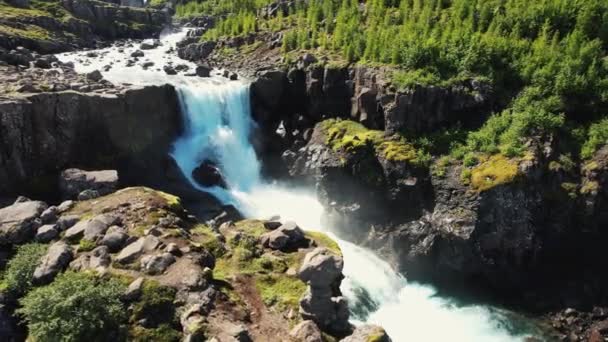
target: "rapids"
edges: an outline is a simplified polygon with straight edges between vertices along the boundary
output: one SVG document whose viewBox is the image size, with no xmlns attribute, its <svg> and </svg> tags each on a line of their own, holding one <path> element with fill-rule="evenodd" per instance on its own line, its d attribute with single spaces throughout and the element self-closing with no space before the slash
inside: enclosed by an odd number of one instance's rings
<svg viewBox="0 0 608 342">
<path fill-rule="evenodd" d="M 223 202 L 236 205 L 247 216 L 261 218 L 280 215 L 283 220 L 294 220 L 305 229 L 324 231 L 336 239 L 344 253 L 344 278 L 341 289 L 351 306 L 351 319 L 354 324 L 373 323 L 384 327 L 395 342 L 424 341 L 444 341 L 483 342 L 522 341 L 531 336 L 539 338 L 538 331 L 530 321 L 506 310 L 486 305 L 462 305 L 457 299 L 440 296 L 432 286 L 413 283 L 392 269 L 390 265 L 371 251 L 346 241 L 332 233 L 332 227 L 323 223 L 323 208 L 310 189 L 297 189 L 263 180 L 260 174 L 260 164 L 250 140 L 255 124 L 251 116 L 248 82 L 230 81 L 217 76 L 205 79 L 180 75 L 168 76 L 162 70 L 162 63 L 170 62 L 191 65 L 167 52 L 184 36 L 184 32 L 164 34 L 163 45 L 157 49 L 147 51 L 143 61 L 154 61 L 155 67 L 145 70 L 138 66 L 126 67 L 123 63 L 137 46 L 116 47 L 100 50 L 98 58 L 92 61 L 85 58 L 86 52 L 62 54 L 58 56 L 64 62 L 73 61 L 78 72 L 90 72 L 112 63 L 113 67 L 103 74 L 106 79 L 114 83 L 151 84 L 172 83 L 178 90 L 185 129 L 183 135 L 174 142 L 172 154 L 183 173 L 195 187 L 213 194 Z M 228 186 L 228 190 L 217 187 L 204 188 L 196 184 L 191 177 L 192 170 L 203 160 L 211 160 L 219 167 Z"/>
</svg>

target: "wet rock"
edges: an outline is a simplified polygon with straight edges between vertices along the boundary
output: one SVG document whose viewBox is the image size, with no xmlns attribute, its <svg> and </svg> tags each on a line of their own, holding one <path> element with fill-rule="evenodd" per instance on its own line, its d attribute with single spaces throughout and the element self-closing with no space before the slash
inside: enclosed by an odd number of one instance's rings
<svg viewBox="0 0 608 342">
<path fill-rule="evenodd" d="M 49 224 L 51 225 L 46 225 L 42 226 L 38 229 L 36 233 L 35 240 L 41 243 L 47 243 L 51 241 L 56 238 L 59 234 L 54 224 Z"/>
<path fill-rule="evenodd" d="M 211 68 L 209 66 L 205 65 L 197 65 L 196 69 L 195 70 L 196 75 L 200 77 L 210 77 Z"/>
<path fill-rule="evenodd" d="M 163 68 L 164 72 L 168 75 L 176 75 L 177 73 L 177 71 L 173 67 L 169 65 L 165 65 Z"/>
<path fill-rule="evenodd" d="M 322 335 L 320 330 L 314 322 L 309 320 L 306 320 L 301 322 L 293 328 L 290 332 L 291 337 L 298 341 L 305 342 L 323 342 Z"/>
<path fill-rule="evenodd" d="M 135 50 L 137 51 L 132 52 L 130 56 L 134 58 L 144 57 L 142 56 L 144 56 L 144 52 L 140 50 Z"/>
<path fill-rule="evenodd" d="M 207 160 L 202 163 L 196 168 L 192 172 L 192 176 L 195 181 L 200 185 L 206 187 L 218 186 L 224 188 L 228 188 L 224 180 L 220 170 L 210 161 Z"/>
<path fill-rule="evenodd" d="M 61 173 L 59 181 L 60 190 L 64 198 L 73 198 L 85 190 L 95 190 L 101 195 L 106 195 L 115 191 L 118 185 L 118 173 L 114 170 L 92 171 L 86 171 L 78 169 L 67 169 Z"/>
<path fill-rule="evenodd" d="M 145 70 L 155 65 L 155 63 L 151 61 L 147 61 L 149 62 L 145 62 L 142 64 L 142 68 Z"/>
<path fill-rule="evenodd" d="M 232 80 L 237 80 L 238 78 L 238 74 L 234 73 L 236 72 L 231 72 L 229 76 L 229 79 Z"/>
<path fill-rule="evenodd" d="M 148 274 L 152 275 L 161 274 L 172 264 L 177 260 L 172 254 L 168 253 L 163 253 L 159 255 L 152 255 L 144 256 L 141 260 L 141 265 L 142 271 Z"/>
<path fill-rule="evenodd" d="M 64 270 L 69 264 L 73 257 L 71 249 L 69 245 L 62 241 L 58 241 L 50 246 L 45 256 L 43 256 L 38 267 L 35 269 L 32 280 L 35 284 L 42 285 L 50 283 L 59 272 Z"/>
<path fill-rule="evenodd" d="M 36 229 L 42 224 L 39 218 L 43 211 L 47 209 L 46 203 L 37 201 L 29 201 L 16 203 L 10 206 L 0 209 L 0 245 L 13 244 L 20 244 L 26 242 L 35 236 Z"/>
<path fill-rule="evenodd" d="M 191 61 L 199 61 L 207 58 L 211 53 L 215 47 L 216 43 L 212 41 L 206 41 L 208 42 L 193 43 L 183 47 L 178 48 L 178 56 L 183 59 Z"/>
<path fill-rule="evenodd" d="M 159 45 L 160 47 L 160 41 L 156 39 L 148 39 L 150 40 L 146 40 L 140 44 L 140 49 L 143 50 L 149 50 L 157 48 Z"/>
<path fill-rule="evenodd" d="M 367 325 L 363 325 L 357 326 L 353 334 L 340 341 L 347 342 L 366 342 L 370 341 L 385 342 L 391 342 L 391 339 L 383 328 L 378 326 L 366 324 Z"/>
<path fill-rule="evenodd" d="M 102 80 L 103 78 L 103 76 L 99 70 L 96 70 L 86 74 L 87 79 L 94 82 L 98 82 Z"/>
</svg>

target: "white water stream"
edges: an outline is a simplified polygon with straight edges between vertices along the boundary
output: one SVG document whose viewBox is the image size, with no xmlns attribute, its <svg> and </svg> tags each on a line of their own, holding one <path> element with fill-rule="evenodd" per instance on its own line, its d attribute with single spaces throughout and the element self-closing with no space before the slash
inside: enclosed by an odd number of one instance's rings
<svg viewBox="0 0 608 342">
<path fill-rule="evenodd" d="M 523 341 L 531 332 L 514 325 L 509 312 L 488 306 L 476 305 L 457 305 L 454 299 L 439 296 L 432 287 L 408 282 L 403 276 L 396 272 L 383 260 L 370 251 L 343 240 L 331 233 L 332 229 L 322 224 L 323 208 L 310 191 L 290 188 L 266 182 L 260 177 L 260 164 L 250 141 L 250 135 L 255 124 L 250 114 L 248 85 L 244 82 L 229 81 L 219 78 L 201 79 L 197 77 L 167 76 L 161 69 L 144 70 L 138 67 L 125 68 L 116 66 L 103 76 L 110 81 L 148 84 L 171 83 L 177 86 L 186 127 L 183 135 L 174 144 L 173 156 L 186 177 L 197 187 L 212 193 L 225 203 L 235 204 L 248 216 L 262 218 L 279 214 L 283 220 L 294 220 L 305 229 L 326 231 L 337 240 L 343 252 L 345 264 L 342 291 L 350 301 L 353 323 L 373 323 L 384 327 L 395 342 L 428 341 L 488 342 Z M 192 171 L 202 160 L 210 160 L 220 168 L 229 189 L 199 187 L 191 178 Z M 77 71 L 85 72 L 98 69 L 108 61 L 103 58 L 123 58 L 116 48 L 111 48 L 99 59 L 85 64 L 81 63 L 82 54 L 71 54 L 59 56 L 63 61 L 75 61 Z M 149 59 L 156 59 L 157 64 L 167 59 L 164 51 L 184 34 L 173 34 L 163 41 L 164 45 L 156 51 L 146 52 Z"/>
</svg>

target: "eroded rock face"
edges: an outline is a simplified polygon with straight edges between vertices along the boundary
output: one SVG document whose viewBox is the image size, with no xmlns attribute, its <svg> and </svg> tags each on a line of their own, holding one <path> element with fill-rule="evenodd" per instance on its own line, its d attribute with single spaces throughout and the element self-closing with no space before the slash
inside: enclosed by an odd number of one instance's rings
<svg viewBox="0 0 608 342">
<path fill-rule="evenodd" d="M 44 202 L 34 201 L 16 203 L 10 206 L 0 209 L 0 245 L 14 244 L 18 244 L 26 242 L 35 236 L 36 230 L 41 224 L 40 216 L 47 206 Z"/>
</svg>

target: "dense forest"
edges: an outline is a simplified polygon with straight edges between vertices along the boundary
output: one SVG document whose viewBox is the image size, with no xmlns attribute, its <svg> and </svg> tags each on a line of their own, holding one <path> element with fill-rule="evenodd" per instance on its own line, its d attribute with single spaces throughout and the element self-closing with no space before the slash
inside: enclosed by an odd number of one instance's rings
<svg viewBox="0 0 608 342">
<path fill-rule="evenodd" d="M 474 164 L 476 153 L 501 153 L 509 157 L 522 156 L 529 137 L 541 137 L 559 133 L 563 137 L 565 158 L 579 157 L 588 158 L 608 139 L 608 120 L 602 118 L 606 115 L 608 99 L 608 2 L 600 0 L 544 0 L 531 2 L 526 0 L 372 0 L 360 4 L 357 0 L 314 0 L 296 3 L 285 15 L 281 10 L 274 16 L 259 16 L 260 11 L 269 1 L 219 1 L 210 0 L 199 2 L 188 2 L 177 7 L 177 16 L 204 14 L 224 15 L 224 19 L 201 38 L 207 40 L 267 31 L 283 32 L 282 53 L 307 50 L 340 58 L 347 63 L 397 66 L 391 80 L 402 89 L 416 84 L 448 86 L 460 80 L 474 78 L 490 82 L 498 94 L 509 104 L 504 111 L 495 114 L 477 131 L 463 132 L 457 127 L 430 137 L 418 138 L 420 146 L 429 146 L 432 152 L 446 153 Z"/>
</svg>

